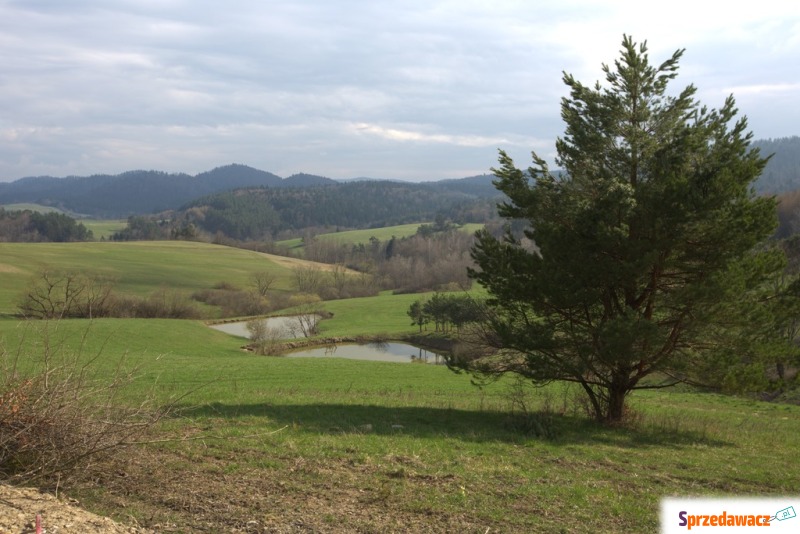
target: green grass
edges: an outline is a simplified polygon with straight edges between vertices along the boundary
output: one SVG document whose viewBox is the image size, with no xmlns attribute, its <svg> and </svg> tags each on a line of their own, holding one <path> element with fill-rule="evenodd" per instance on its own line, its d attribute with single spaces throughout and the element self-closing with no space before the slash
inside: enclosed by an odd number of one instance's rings
<svg viewBox="0 0 800 534">
<path fill-rule="evenodd" d="M 370 335 L 383 334 L 402 334 L 415 332 L 419 328 L 411 326 L 411 320 L 406 313 L 412 303 L 416 300 L 425 298 L 428 294 L 414 294 L 394 295 L 387 291 L 375 297 L 358 298 L 324 302 L 324 309 L 332 313 L 334 317 L 320 322 L 320 335 L 333 337 L 362 334 Z"/>
<path fill-rule="evenodd" d="M 414 235 L 421 224 L 426 223 L 415 223 L 409 224 L 371 229 L 355 230 L 320 234 L 316 236 L 317 239 L 330 240 L 342 244 L 368 244 L 373 237 L 383 242 L 390 240 L 393 237 L 399 238 L 408 237 Z M 293 239 L 277 242 L 277 244 L 291 249 L 302 248 L 303 244 L 301 237 Z M 469 223 L 460 227 L 461 230 L 469 233 L 473 233 L 484 226 L 483 224 Z"/>
<path fill-rule="evenodd" d="M 98 353 L 100 374 L 109 373 L 124 355 L 125 365 L 140 367 L 140 378 L 129 393 L 129 399 L 151 391 L 164 401 L 190 390 L 179 415 L 161 428 L 187 440 L 151 446 L 132 457 L 123 477 L 111 476 L 101 483 L 72 490 L 90 508 L 149 525 L 175 523 L 177 531 L 229 531 L 252 520 L 273 531 L 302 524 L 304 530 L 512 532 L 651 532 L 657 529 L 659 498 L 678 495 L 791 495 L 800 483 L 800 407 L 716 395 L 676 391 L 640 392 L 629 399 L 639 422 L 627 428 L 607 428 L 587 421 L 571 399 L 580 392 L 557 384 L 541 389 L 526 389 L 521 396 L 533 411 L 527 416 L 511 413 L 512 380 L 502 380 L 480 389 L 472 385 L 469 377 L 434 365 L 368 362 L 339 359 L 297 359 L 256 356 L 239 350 L 240 341 L 191 320 L 67 320 L 49 327 L 51 343 L 81 349 L 87 357 Z M 327 332 L 356 332 L 358 328 L 402 331 L 409 321 L 393 310 L 400 301 L 413 296 L 386 296 L 339 302 Z M 26 362 L 34 363 L 42 348 L 42 323 L 21 324 L 12 320 L 0 321 L 0 339 L 13 354 L 20 345 Z"/>
<path fill-rule="evenodd" d="M 108 239 L 112 234 L 125 228 L 128 222 L 124 219 L 116 220 L 78 219 L 78 222 L 82 224 L 88 229 L 92 231 L 95 239 L 99 240 L 102 238 Z M 41 213 L 64 213 L 71 216 L 74 215 L 58 208 L 31 203 L 14 203 L 0 206 L 7 211 L 21 211 L 28 210 Z"/>
<path fill-rule="evenodd" d="M 127 225 L 127 221 L 123 219 L 116 220 L 80 219 L 78 222 L 82 223 L 86 228 L 92 231 L 95 240 L 108 239 L 115 233 L 124 229 Z"/>
<path fill-rule="evenodd" d="M 275 262 L 273 257 L 255 252 L 204 243 L 175 241 L 149 242 L 27 243 L 0 243 L 0 313 L 12 313 L 15 308 L 15 300 L 26 285 L 40 270 L 46 267 L 101 274 L 115 278 L 117 291 L 141 295 L 146 295 L 163 287 L 188 294 L 197 290 L 210 288 L 217 283 L 224 281 L 242 288 L 246 287 L 252 274 L 259 271 L 270 271 L 276 275 L 275 289 L 288 289 L 294 284 L 291 268 Z"/>
<path fill-rule="evenodd" d="M 137 378 L 119 399 L 133 403 L 150 394 L 161 404 L 181 397 L 176 415 L 158 428 L 174 440 L 127 451 L 128 463 L 115 467 L 106 478 L 67 490 L 90 509 L 149 526 L 172 524 L 176 532 L 241 530 L 251 521 L 252 530 L 503 532 L 653 532 L 657 527 L 659 498 L 679 495 L 791 495 L 800 487 L 800 407 L 682 390 L 639 392 L 629 398 L 636 422 L 624 428 L 607 428 L 588 421 L 579 407 L 580 391 L 560 384 L 520 392 L 509 377 L 478 389 L 469 377 L 435 365 L 355 361 L 341 358 L 307 359 L 257 356 L 241 350 L 242 340 L 209 328 L 199 321 L 126 319 L 72 320 L 50 323 L 1 319 L 0 351 L 23 371 L 35 369 L 47 348 L 92 361 L 93 375 L 103 381 L 121 367 L 136 369 Z M 0 310 L 6 311 L 27 278 L 44 265 L 103 272 L 118 277 L 121 289 L 142 294 L 163 286 L 190 291 L 224 281 L 243 286 L 255 270 L 276 269 L 280 284 L 288 288 L 291 271 L 261 254 L 201 243 L 132 243 L 0 244 Z M 333 317 L 321 323 L 321 336 L 386 334 L 391 337 L 417 331 L 405 313 L 411 303 L 425 295 L 393 295 L 387 292 L 376 297 L 324 302 Z M 512 401 L 523 401 L 529 412 L 512 411 Z"/>
</svg>

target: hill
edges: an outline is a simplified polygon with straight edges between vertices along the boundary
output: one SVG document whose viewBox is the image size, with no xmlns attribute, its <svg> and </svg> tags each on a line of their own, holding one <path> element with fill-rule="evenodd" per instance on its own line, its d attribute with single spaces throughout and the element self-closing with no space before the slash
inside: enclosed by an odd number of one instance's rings
<svg viewBox="0 0 800 534">
<path fill-rule="evenodd" d="M 10 183 L 0 183 L 0 204 L 31 203 L 54 207 L 74 213 L 87 215 L 99 218 L 118 218 L 136 214 L 154 213 L 174 208 L 195 198 L 216 192 L 248 186 L 279 187 L 284 185 L 281 178 L 273 174 L 241 165 L 230 165 L 193 176 L 182 174 L 172 174 L 156 171 L 132 171 L 116 175 L 96 175 L 85 177 L 70 176 L 65 178 L 43 177 L 24 178 Z"/>
<path fill-rule="evenodd" d="M 762 175 L 755 184 L 756 192 L 763 194 L 778 194 L 800 189 L 800 137 L 794 136 L 783 138 L 759 140 L 753 142 L 753 147 L 758 148 L 763 156 L 771 156 L 769 161 Z"/>
<path fill-rule="evenodd" d="M 177 208 L 195 199 L 221 192 L 245 188 L 302 188 L 339 185 L 376 184 L 386 187 L 407 185 L 413 187 L 422 185 L 390 181 L 339 182 L 326 177 L 302 173 L 283 178 L 271 173 L 243 165 L 234 164 L 216 168 L 193 176 L 181 173 L 172 174 L 151 170 L 135 170 L 116 175 L 101 174 L 83 177 L 75 176 L 60 178 L 45 176 L 24 178 L 8 183 L 0 183 L 0 204 L 37 204 L 44 208 L 57 209 L 79 216 L 109 219 L 156 213 Z M 490 176 L 485 176 L 431 183 L 427 185 L 434 192 L 462 193 L 470 197 L 483 197 L 496 195 Z"/>
<path fill-rule="evenodd" d="M 293 267 L 297 265 L 317 265 L 309 262 L 205 243 L 175 241 L 59 243 L 0 243 L 0 315 L 15 314 L 18 297 L 31 279 L 44 268 L 56 268 L 66 271 L 74 271 L 89 275 L 96 274 L 115 281 L 116 289 L 125 294 L 146 296 L 165 287 L 186 297 L 197 291 L 209 290 L 222 283 L 241 288 L 247 288 L 254 273 L 269 272 L 275 279 L 273 290 L 286 291 L 293 287 Z"/>
<path fill-rule="evenodd" d="M 345 187 L 342 192 L 358 191 L 344 186 L 377 186 L 386 189 L 426 190 L 428 195 L 444 195 L 452 200 L 460 193 L 463 200 L 492 198 L 498 195 L 492 183 L 493 176 L 488 174 L 464 178 L 421 183 L 400 182 L 388 180 L 360 179 L 336 181 L 327 177 L 302 173 L 283 178 L 272 173 L 239 164 L 231 164 L 192 176 L 184 173 L 171 174 L 153 170 L 135 170 L 116 175 L 71 176 L 64 178 L 45 176 L 24 178 L 8 183 L 0 183 L 0 204 L 33 203 L 95 218 L 123 218 L 132 215 L 152 214 L 175 209 L 196 199 L 222 192 L 246 188 L 315 188 L 325 186 Z M 762 176 L 755 184 L 757 193 L 778 194 L 800 188 L 800 136 L 786 138 L 757 140 L 753 142 L 753 147 L 759 148 L 764 155 L 772 155 Z M 414 220 L 425 220 L 410 213 L 403 217 L 392 215 L 378 216 L 374 224 L 397 224 Z M 344 198 L 337 192 L 336 198 Z M 427 216 L 431 211 L 423 210 Z"/>
<path fill-rule="evenodd" d="M 192 224 L 210 234 L 220 233 L 237 240 L 250 240 L 276 236 L 279 232 L 315 228 L 365 229 L 407 224 L 436 219 L 437 215 L 462 223 L 483 222 L 494 213 L 494 202 L 439 184 L 422 184 L 380 181 L 363 181 L 299 188 L 251 188 L 214 194 L 197 199 L 183 206 L 175 215 L 175 219 Z"/>
</svg>

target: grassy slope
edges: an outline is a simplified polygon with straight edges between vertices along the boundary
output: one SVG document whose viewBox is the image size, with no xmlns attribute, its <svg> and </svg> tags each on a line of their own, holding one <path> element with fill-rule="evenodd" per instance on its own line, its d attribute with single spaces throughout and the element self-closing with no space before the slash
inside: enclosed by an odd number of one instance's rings
<svg viewBox="0 0 800 534">
<path fill-rule="evenodd" d="M 117 220 L 80 219 L 78 222 L 82 223 L 86 228 L 92 231 L 95 240 L 99 240 L 102 238 L 108 239 L 116 232 L 123 230 L 127 225 L 127 221 L 123 219 Z"/>
<path fill-rule="evenodd" d="M 328 359 L 261 358 L 239 350 L 241 341 L 189 320 L 77 320 L 48 325 L 0 319 L 0 342 L 9 355 L 20 354 L 22 365 L 36 365 L 45 341 L 88 357 L 99 355 L 94 367 L 99 377 L 110 375 L 122 358 L 124 366 L 139 367 L 139 378 L 124 397 L 134 399 L 151 392 L 163 402 L 187 392 L 181 416 L 165 423 L 163 430 L 192 439 L 147 447 L 144 454 L 131 455 L 124 478 L 115 475 L 74 491 L 92 509 L 150 525 L 174 523 L 179 531 L 232 531 L 254 520 L 265 529 L 404 531 L 517 532 L 523 531 L 652 532 L 657 526 L 658 499 L 666 495 L 788 495 L 800 485 L 800 466 L 795 457 L 800 444 L 800 407 L 762 403 L 722 396 L 672 391 L 637 393 L 630 401 L 641 422 L 628 429 L 603 428 L 587 422 L 569 401 L 577 393 L 558 385 L 524 394 L 528 407 L 564 415 L 512 416 L 510 379 L 476 389 L 467 377 L 437 366 Z M 42 263 L 117 271 L 127 288 L 143 292 L 168 283 L 205 287 L 223 279 L 243 284 L 249 268 L 266 268 L 265 256 L 206 244 L 152 243 L 41 245 L 0 245 L 3 260 L 0 296 L 7 295 Z M 325 303 L 335 316 L 322 324 L 323 335 L 414 332 L 405 311 L 419 295 L 382 296 Z"/>
<path fill-rule="evenodd" d="M 127 223 L 125 219 L 115 220 L 78 219 L 78 222 L 83 224 L 88 229 L 92 231 L 95 239 L 100 240 L 102 236 L 107 239 L 114 233 L 125 228 Z M 28 210 L 43 213 L 63 213 L 70 214 L 60 209 L 53 207 L 30 203 L 19 203 L 0 206 L 8 211 L 19 211 Z"/>
<path fill-rule="evenodd" d="M 800 441 L 800 407 L 762 403 L 721 396 L 673 391 L 640 393 L 632 397 L 632 406 L 641 417 L 640 424 L 628 429 L 603 428 L 589 423 L 567 403 L 576 392 L 557 386 L 526 393 L 529 406 L 565 412 L 563 416 L 511 417 L 509 379 L 478 390 L 467 377 L 432 365 L 365 362 L 337 359 L 298 359 L 258 357 L 240 351 L 239 341 L 192 321 L 146 320 L 63 321 L 49 337 L 72 346 L 88 330 L 83 354 L 99 354 L 108 373 L 123 354 L 127 365 L 142 366 L 131 396 L 153 390 L 163 400 L 200 387 L 183 401 L 183 415 L 165 425 L 178 435 L 204 439 L 154 446 L 128 466 L 124 486 L 116 476 L 78 494 L 95 509 L 152 524 L 170 520 L 186 531 L 201 529 L 229 530 L 252 520 L 274 529 L 301 522 L 307 529 L 450 531 L 617 531 L 650 532 L 657 527 L 658 499 L 666 495 L 790 495 L 800 482 L 800 466 L 795 457 Z M 41 348 L 41 322 L 20 327 L 15 320 L 0 321 L 0 336 L 11 351 L 21 340 L 35 352 Z M 388 314 L 390 296 L 359 300 L 354 308 L 340 307 L 337 312 L 369 314 L 371 303 Z M 360 333 L 360 320 L 343 322 L 331 332 Z M 405 320 L 393 329 L 414 331 Z"/>
<path fill-rule="evenodd" d="M 86 273 L 99 273 L 116 278 L 118 291 L 144 295 L 160 288 L 189 292 L 210 288 L 215 284 L 224 281 L 239 287 L 247 287 L 249 276 L 258 271 L 271 271 L 277 276 L 275 289 L 289 289 L 292 285 L 291 261 L 299 264 L 301 260 L 288 260 L 250 251 L 202 243 L 174 241 L 160 242 L 137 242 L 117 243 L 107 242 L 71 243 L 0 243 L 0 271 L 2 278 L 0 285 L 0 314 L 14 312 L 15 300 L 28 282 L 37 272 L 46 267 L 77 270 Z"/>
<path fill-rule="evenodd" d="M 415 223 L 411 224 L 401 225 L 380 228 L 335 232 L 316 235 L 317 239 L 330 240 L 342 244 L 357 244 L 359 243 L 368 244 L 372 236 L 381 241 L 388 241 L 393 237 L 400 238 L 407 237 L 415 234 L 420 225 L 425 223 Z M 302 248 L 303 244 L 300 238 L 277 242 L 277 244 L 290 248 Z M 483 225 L 470 223 L 462 226 L 461 229 L 466 232 L 473 233 L 484 226 Z"/>
</svg>

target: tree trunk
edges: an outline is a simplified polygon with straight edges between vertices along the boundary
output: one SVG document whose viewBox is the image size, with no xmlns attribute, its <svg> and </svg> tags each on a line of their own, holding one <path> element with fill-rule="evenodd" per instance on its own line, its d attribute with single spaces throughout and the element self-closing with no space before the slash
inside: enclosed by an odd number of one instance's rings
<svg viewBox="0 0 800 534">
<path fill-rule="evenodd" d="M 625 408 L 625 399 L 628 392 L 628 388 L 621 386 L 612 384 L 608 392 L 608 401 L 607 412 L 604 419 L 606 423 L 616 424 L 621 422 L 624 416 Z"/>
</svg>

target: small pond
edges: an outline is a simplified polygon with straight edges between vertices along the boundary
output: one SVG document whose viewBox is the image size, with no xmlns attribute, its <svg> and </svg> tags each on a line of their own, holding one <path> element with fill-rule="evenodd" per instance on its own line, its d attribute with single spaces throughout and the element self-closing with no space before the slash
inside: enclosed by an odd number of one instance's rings
<svg viewBox="0 0 800 534">
<path fill-rule="evenodd" d="M 298 320 L 297 316 L 285 316 L 281 317 L 276 317 L 259 319 L 266 324 L 267 328 L 281 331 L 280 337 L 285 339 L 294 338 L 300 338 L 304 337 L 302 330 L 298 325 Z M 247 324 L 251 321 L 233 322 L 210 325 L 210 327 L 234 336 L 250 338 L 250 333 L 247 328 Z M 319 316 L 315 316 L 319 321 Z"/>
<path fill-rule="evenodd" d="M 320 347 L 296 351 L 285 354 L 286 357 L 342 358 L 375 361 L 408 363 L 415 362 L 439 364 L 445 364 L 444 357 L 433 352 L 404 343 L 394 342 L 386 343 L 370 343 L 364 344 L 346 343 L 324 347 Z"/>
</svg>

